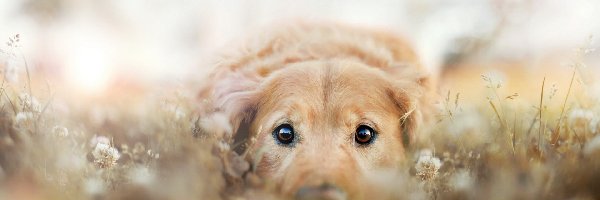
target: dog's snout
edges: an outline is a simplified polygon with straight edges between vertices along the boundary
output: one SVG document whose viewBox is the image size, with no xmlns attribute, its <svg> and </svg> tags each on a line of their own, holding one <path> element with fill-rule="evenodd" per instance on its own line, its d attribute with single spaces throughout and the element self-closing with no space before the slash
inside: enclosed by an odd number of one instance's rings
<svg viewBox="0 0 600 200">
<path fill-rule="evenodd" d="M 302 187 L 296 192 L 295 199 L 300 200 L 343 200 L 347 199 L 346 193 L 341 189 L 331 184 L 325 183 L 318 186 L 306 186 Z"/>
</svg>

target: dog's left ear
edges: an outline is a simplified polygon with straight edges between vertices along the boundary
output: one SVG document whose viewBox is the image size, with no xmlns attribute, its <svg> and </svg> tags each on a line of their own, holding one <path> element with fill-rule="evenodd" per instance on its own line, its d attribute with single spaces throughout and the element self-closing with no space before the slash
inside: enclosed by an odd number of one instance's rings
<svg viewBox="0 0 600 200">
<path fill-rule="evenodd" d="M 431 110 L 435 93 L 431 85 L 431 80 L 429 75 L 424 73 L 420 73 L 414 70 L 394 70 L 388 74 L 394 76 L 393 81 L 389 90 L 388 94 L 396 104 L 396 107 L 403 113 L 404 113 L 400 120 L 400 124 L 402 132 L 402 141 L 405 148 L 408 147 L 416 141 L 417 133 L 424 122 L 425 121 L 429 120 L 428 114 Z"/>
<path fill-rule="evenodd" d="M 245 139 L 248 135 L 247 130 L 243 128 L 246 124 L 250 123 L 256 111 L 257 98 L 260 96 L 259 85 L 261 78 L 257 74 L 247 71 L 235 70 L 225 66 L 217 66 L 220 68 L 207 79 L 205 84 L 200 88 L 198 109 L 200 117 L 197 126 L 199 130 L 196 134 L 211 137 L 219 137 L 231 142 L 240 138 Z"/>
</svg>

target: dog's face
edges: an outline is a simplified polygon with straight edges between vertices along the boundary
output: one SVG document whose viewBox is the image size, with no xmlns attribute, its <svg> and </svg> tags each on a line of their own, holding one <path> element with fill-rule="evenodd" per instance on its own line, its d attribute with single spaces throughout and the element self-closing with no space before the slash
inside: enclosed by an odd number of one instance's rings
<svg viewBox="0 0 600 200">
<path fill-rule="evenodd" d="M 261 157 L 257 167 L 258 174 L 275 182 L 285 194 L 301 196 L 322 195 L 321 193 L 356 196 L 365 186 L 363 180 L 370 170 L 398 166 L 404 157 L 404 144 L 408 143 L 411 125 L 410 118 L 412 109 L 411 98 L 402 85 L 388 78 L 384 71 L 355 62 L 338 62 L 311 61 L 291 65 L 274 73 L 261 86 L 254 100 L 255 113 L 250 121 L 250 137 L 256 137 L 255 142 L 250 147 L 250 151 Z"/>
<path fill-rule="evenodd" d="M 395 169 L 403 163 L 405 148 L 413 141 L 418 124 L 428 118 L 433 93 L 431 75 L 422 67 L 410 46 L 400 38 L 391 33 L 329 24 L 299 24 L 285 27 L 251 40 L 242 50 L 222 58 L 200 92 L 201 103 L 200 107 L 199 134 L 209 133 L 234 144 L 246 143 L 235 150 L 246 156 L 253 165 L 251 170 L 274 183 L 284 194 L 306 199 L 338 199 L 345 197 L 361 199 L 372 197 L 376 187 L 371 186 L 371 177 L 382 169 Z"/>
</svg>

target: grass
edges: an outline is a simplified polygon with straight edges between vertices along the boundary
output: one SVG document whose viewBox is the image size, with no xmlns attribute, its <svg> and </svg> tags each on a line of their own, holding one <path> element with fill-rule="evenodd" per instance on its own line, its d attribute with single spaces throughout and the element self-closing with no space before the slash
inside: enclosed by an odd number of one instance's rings
<svg viewBox="0 0 600 200">
<path fill-rule="evenodd" d="M 0 199 L 277 199 L 273 184 L 253 174 L 252 163 L 256 163 L 257 157 L 246 159 L 232 150 L 238 144 L 228 144 L 206 133 L 197 133 L 198 116 L 193 113 L 194 93 L 185 88 L 156 95 L 128 98 L 83 99 L 79 97 L 62 97 L 38 88 L 34 83 L 36 78 L 27 71 L 25 83 L 10 81 L 3 78 L 0 91 Z M 572 98 L 576 87 L 590 87 L 573 81 L 578 78 L 574 68 L 565 98 L 559 106 L 548 104 L 554 94 L 545 92 L 546 78 L 542 81 L 539 102 L 520 100 L 518 94 L 505 95 L 499 90 L 503 85 L 488 75 L 482 77 L 481 87 L 488 87 L 492 95 L 473 102 L 461 99 L 462 88 L 453 88 L 454 96 L 450 91 L 442 101 L 436 122 L 420 134 L 419 141 L 409 149 L 406 166 L 393 172 L 382 172 L 372 184 L 381 190 L 372 192 L 392 199 L 600 199 L 600 112 L 600 106 L 592 94 L 580 93 L 577 99 Z M 548 126 L 553 120 L 557 120 L 555 127 Z"/>
</svg>

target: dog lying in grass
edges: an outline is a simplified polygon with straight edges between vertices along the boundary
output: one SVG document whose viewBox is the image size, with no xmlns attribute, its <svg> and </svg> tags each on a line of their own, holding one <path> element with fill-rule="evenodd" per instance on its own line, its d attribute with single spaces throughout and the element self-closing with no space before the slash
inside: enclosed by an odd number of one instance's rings
<svg viewBox="0 0 600 200">
<path fill-rule="evenodd" d="M 365 198 L 365 190 L 369 186 L 363 181 L 371 170 L 398 167 L 405 157 L 405 150 L 414 140 L 421 123 L 426 119 L 433 92 L 431 75 L 420 65 L 417 56 L 405 41 L 391 33 L 330 24 L 294 24 L 251 38 L 241 50 L 220 60 L 206 84 L 200 90 L 202 120 L 214 123 L 203 123 L 202 130 L 224 138 L 235 144 L 242 142 L 247 144 L 237 151 L 252 152 L 247 156 L 258 156 L 258 160 L 253 167 L 258 175 L 274 182 L 282 194 L 298 198 Z"/>
</svg>

